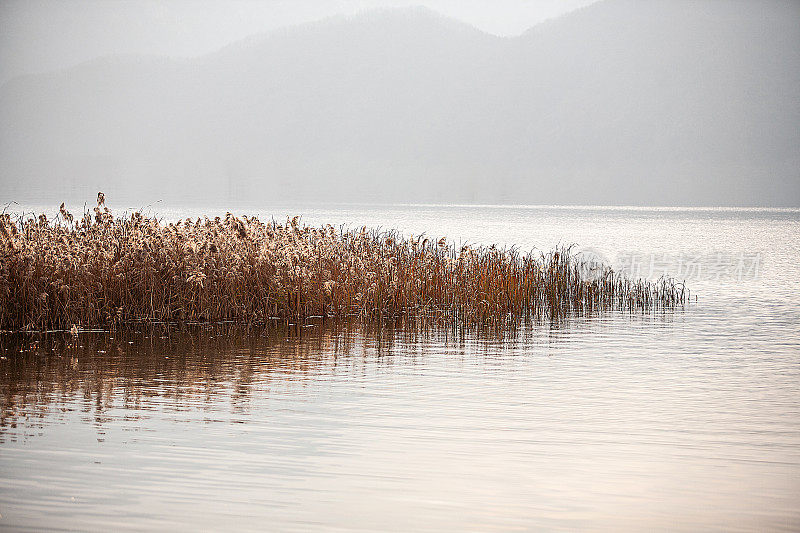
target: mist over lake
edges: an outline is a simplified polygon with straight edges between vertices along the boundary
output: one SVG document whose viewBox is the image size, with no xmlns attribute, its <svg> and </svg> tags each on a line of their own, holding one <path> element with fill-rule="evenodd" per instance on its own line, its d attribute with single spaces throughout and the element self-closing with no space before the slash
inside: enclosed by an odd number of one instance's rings
<svg viewBox="0 0 800 533">
<path fill-rule="evenodd" d="M 371 11 L 259 34 L 190 60 L 131 55 L 103 57 L 50 73 L 17 77 L 0 86 L 0 175 L 9 200 L 84 201 L 100 189 L 118 200 L 148 204 L 155 198 L 197 205 L 216 197 L 232 202 L 313 201 L 407 203 L 796 206 L 800 204 L 800 28 L 797 2 L 656 1 L 608 0 L 565 14 L 513 37 L 497 37 L 423 7 Z"/>
</svg>

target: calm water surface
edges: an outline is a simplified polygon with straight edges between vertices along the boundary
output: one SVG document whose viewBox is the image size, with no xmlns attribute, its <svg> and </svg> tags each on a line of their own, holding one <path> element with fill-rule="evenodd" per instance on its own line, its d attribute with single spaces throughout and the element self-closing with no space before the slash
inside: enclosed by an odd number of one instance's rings
<svg viewBox="0 0 800 533">
<path fill-rule="evenodd" d="M 81 334 L 76 343 L 61 334 L 24 337 L 1 336 L 0 385 L 0 528 L 23 530 L 406 530 L 800 530 L 800 211 L 396 206 L 280 207 L 243 211 L 277 218 L 301 212 L 307 224 L 379 225 L 415 234 L 446 235 L 458 242 L 515 244 L 524 250 L 576 243 L 640 275 L 655 276 L 664 268 L 687 279 L 699 299 L 679 312 L 642 317 L 619 314 L 574 318 L 558 324 L 535 324 L 502 336 L 390 325 L 368 327 L 339 323 L 251 330 L 231 326 L 132 328 L 115 332 Z M 167 219 L 222 211 L 160 209 Z"/>
</svg>

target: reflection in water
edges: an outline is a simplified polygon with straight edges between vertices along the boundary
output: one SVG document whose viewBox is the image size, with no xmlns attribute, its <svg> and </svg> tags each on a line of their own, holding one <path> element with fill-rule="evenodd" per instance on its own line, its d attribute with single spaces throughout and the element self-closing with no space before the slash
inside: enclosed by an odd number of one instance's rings
<svg viewBox="0 0 800 533">
<path fill-rule="evenodd" d="M 145 328 L 79 335 L 2 336 L 0 510 L 5 527 L 132 529 L 216 528 L 259 529 L 267 522 L 276 529 L 340 528 L 436 530 L 458 528 L 614 528 L 795 527 L 800 519 L 793 504 L 799 467 L 796 386 L 790 362 L 761 353 L 754 357 L 680 351 L 699 342 L 692 332 L 702 315 L 690 308 L 686 312 L 649 316 L 612 314 L 554 324 L 531 324 L 505 336 L 403 325 L 365 327 L 343 323 L 252 329 L 224 325 Z"/>
<path fill-rule="evenodd" d="M 115 405 L 135 411 L 152 409 L 147 402 L 160 398 L 170 400 L 161 408 L 180 410 L 190 406 L 208 410 L 210 406 L 228 402 L 235 413 L 245 413 L 255 378 L 266 381 L 274 374 L 281 380 L 301 381 L 311 379 L 328 365 L 337 366 L 337 356 L 351 351 L 358 340 L 347 326 L 325 328 L 320 332 L 304 331 L 321 325 L 254 329 L 232 326 L 162 326 L 120 330 L 112 333 L 87 333 L 75 338 L 65 334 L 45 335 L 18 335 L 2 337 L 2 351 L 6 359 L 0 383 L 3 394 L 0 428 L 15 428 L 20 417 L 30 424 L 36 419 L 53 416 L 48 407 L 70 402 L 80 397 L 82 411 L 93 415 L 100 429 L 104 413 Z M 379 353 L 390 346 L 391 339 L 378 338 L 375 346 Z M 0 439 L 5 438 L 7 431 L 0 431 Z"/>
<path fill-rule="evenodd" d="M 0 379 L 0 443 L 21 435 L 6 428 L 17 429 L 20 418 L 30 432 L 43 425 L 35 420 L 54 419 L 63 404 L 80 400 L 81 412 L 91 414 L 100 435 L 106 411 L 116 406 L 135 411 L 154 409 L 147 402 L 161 398 L 170 400 L 156 408 L 181 411 L 190 407 L 211 410 L 227 402 L 233 413 L 247 414 L 249 398 L 256 384 L 266 384 L 272 379 L 281 382 L 303 382 L 334 373 L 358 373 L 374 356 L 373 364 L 380 364 L 393 355 L 399 342 L 406 364 L 425 351 L 419 344 L 422 340 L 441 343 L 451 349 L 477 356 L 492 346 L 512 347 L 521 345 L 532 346 L 535 338 L 546 337 L 552 342 L 558 339 L 558 332 L 568 322 L 541 322 L 514 330 L 482 330 L 477 337 L 464 329 L 433 327 L 429 324 L 390 322 L 367 324 L 331 320 L 269 327 L 250 327 L 238 325 L 163 325 L 124 328 L 113 332 L 82 333 L 78 338 L 65 333 L 1 335 L 0 346 L 4 359 Z M 637 320 L 670 321 L 673 315 L 661 313 L 653 316 L 636 316 Z M 131 420 L 140 416 L 127 414 L 126 419 Z"/>
</svg>

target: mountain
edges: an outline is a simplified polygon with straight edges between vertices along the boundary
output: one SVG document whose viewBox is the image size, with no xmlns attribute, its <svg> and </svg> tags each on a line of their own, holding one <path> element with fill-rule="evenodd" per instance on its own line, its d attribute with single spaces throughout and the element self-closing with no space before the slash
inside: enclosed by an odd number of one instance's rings
<svg viewBox="0 0 800 533">
<path fill-rule="evenodd" d="M 0 171 L 4 200 L 51 201 L 86 198 L 98 190 L 125 201 L 251 204 L 290 201 L 468 202 L 473 203 L 799 206 L 800 190 L 800 4 L 791 0 L 757 2 L 678 0 L 605 0 L 535 27 L 517 38 L 499 38 L 421 8 L 378 11 L 270 32 L 189 61 L 149 57 L 108 57 L 51 74 L 20 77 L 0 87 Z"/>
</svg>

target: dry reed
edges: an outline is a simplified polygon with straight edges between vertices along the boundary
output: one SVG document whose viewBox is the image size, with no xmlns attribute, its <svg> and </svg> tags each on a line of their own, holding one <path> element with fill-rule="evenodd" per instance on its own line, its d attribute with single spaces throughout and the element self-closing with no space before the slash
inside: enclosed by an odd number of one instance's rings
<svg viewBox="0 0 800 533">
<path fill-rule="evenodd" d="M 298 320 L 312 316 L 334 317 L 357 316 L 365 320 L 386 317 L 419 317 L 468 325 L 499 324 L 522 318 L 553 318 L 612 309 L 647 312 L 683 304 L 687 297 L 683 285 L 665 277 L 656 282 L 633 280 L 604 266 L 598 275 L 587 276 L 587 269 L 567 247 L 545 254 L 521 254 L 512 248 L 453 246 L 444 239 L 406 238 L 395 231 L 300 226 L 297 216 L 284 224 L 231 215 L 165 224 L 139 213 L 115 219 L 100 193 L 94 214 L 87 212 L 78 221 L 62 206 L 55 219 L 13 217 L 4 213 L 0 222 L 0 330 L 44 330 L 111 326 L 130 321 L 208 321 L 233 320 L 259 324 L 270 319 Z"/>
</svg>

